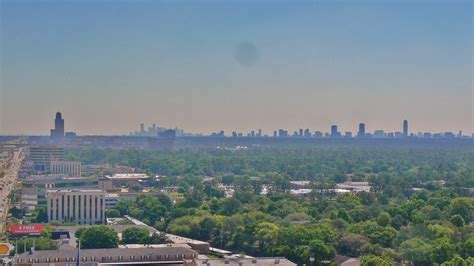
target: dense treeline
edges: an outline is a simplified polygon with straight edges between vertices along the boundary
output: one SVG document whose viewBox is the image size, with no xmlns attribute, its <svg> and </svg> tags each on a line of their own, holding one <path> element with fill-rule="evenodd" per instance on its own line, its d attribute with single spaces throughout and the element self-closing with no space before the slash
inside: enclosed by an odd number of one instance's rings
<svg viewBox="0 0 474 266">
<path fill-rule="evenodd" d="M 466 265 L 473 263 L 474 251 L 474 200 L 465 189 L 474 186 L 474 150 L 469 141 L 468 145 L 458 146 L 446 145 L 369 145 L 253 146 L 246 150 L 182 150 L 170 152 L 125 150 L 121 151 L 85 149 L 70 151 L 68 155 L 69 159 L 78 159 L 85 163 L 99 163 L 103 162 L 125 164 L 148 172 L 167 176 L 154 185 L 158 187 L 177 185 L 180 192 L 156 198 L 144 196 L 132 201 L 123 201 L 111 212 L 131 215 L 164 231 L 207 241 L 217 247 L 259 256 L 285 256 L 299 263 L 308 263 L 310 256 L 314 256 L 317 262 L 331 260 L 336 253 L 351 256 L 362 256 L 366 265 L 390 265 L 394 261 L 409 261 L 417 265 Z M 331 188 L 334 183 L 348 180 L 357 181 L 368 181 L 376 188 L 374 193 L 343 194 L 339 195 L 312 193 L 303 197 L 286 194 L 290 180 L 311 180 L 314 188 Z M 236 193 L 227 199 L 219 187 L 218 183 L 233 184 Z M 271 188 L 268 195 L 260 195 L 263 185 Z M 213 180 L 203 180 L 204 176 L 215 176 Z M 413 187 L 424 188 L 420 191 L 413 191 Z"/>
<path fill-rule="evenodd" d="M 123 150 L 81 149 L 69 151 L 65 156 L 71 160 L 79 160 L 86 164 L 108 163 L 123 164 L 157 174 L 169 176 L 184 175 L 203 175 L 210 176 L 226 174 L 262 176 L 271 173 L 277 173 L 288 176 L 291 180 L 333 180 L 349 172 L 362 179 L 369 173 L 384 175 L 391 178 L 402 176 L 405 182 L 423 182 L 431 180 L 443 179 L 458 187 L 474 187 L 474 142 L 467 142 L 462 145 L 441 143 L 436 145 L 420 144 L 409 144 L 397 145 L 392 143 L 386 144 L 382 142 L 378 145 L 336 144 L 332 145 L 326 144 L 315 145 L 259 146 L 251 147 L 247 150 L 180 150 L 171 152 L 167 151 Z"/>
</svg>

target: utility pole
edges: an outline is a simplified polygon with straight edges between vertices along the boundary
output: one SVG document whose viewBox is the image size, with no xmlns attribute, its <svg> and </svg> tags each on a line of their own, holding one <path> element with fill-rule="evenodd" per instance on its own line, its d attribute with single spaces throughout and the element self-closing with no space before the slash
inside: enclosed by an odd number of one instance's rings
<svg viewBox="0 0 474 266">
<path fill-rule="evenodd" d="M 35 251 L 35 239 L 33 236 L 33 242 L 31 250 L 30 248 L 30 253 L 34 253 Z"/>
<path fill-rule="evenodd" d="M 78 239 L 78 249 L 76 262 L 76 266 L 80 266 L 81 264 L 80 259 L 81 259 L 80 255 L 81 241 L 82 240 Z"/>
</svg>

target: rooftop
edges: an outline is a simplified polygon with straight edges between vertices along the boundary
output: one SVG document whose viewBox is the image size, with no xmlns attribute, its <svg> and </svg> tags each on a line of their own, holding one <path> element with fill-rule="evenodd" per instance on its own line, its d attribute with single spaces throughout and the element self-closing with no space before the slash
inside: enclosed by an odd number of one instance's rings
<svg viewBox="0 0 474 266">
<path fill-rule="evenodd" d="M 198 254 L 194 251 L 187 247 L 175 246 L 165 246 L 156 248 L 152 247 L 132 248 L 97 249 L 81 249 L 80 254 L 81 257 L 87 257 L 88 261 L 93 257 L 98 258 L 95 260 L 100 261 L 102 257 L 115 257 L 122 256 L 126 258 L 134 255 L 137 259 L 141 256 L 150 255 L 152 256 L 157 255 L 169 255 L 169 260 L 175 259 L 177 255 L 186 255 L 187 258 Z M 53 261 L 53 258 L 77 258 L 77 249 L 72 249 L 52 250 L 36 251 L 32 254 L 26 253 L 20 254 L 19 258 L 26 262 L 30 259 L 43 259 L 49 258 Z"/>
<path fill-rule="evenodd" d="M 112 176 L 106 176 L 107 178 L 112 179 L 147 179 L 148 177 L 148 175 L 141 173 L 133 173 L 129 174 L 115 174 Z"/>
<path fill-rule="evenodd" d="M 59 194 L 66 193 L 100 193 L 104 193 L 106 192 L 100 189 L 49 189 L 45 192 L 50 193 L 61 193 Z"/>
<path fill-rule="evenodd" d="M 220 266 L 237 265 L 241 266 L 248 265 L 271 266 L 277 265 L 284 266 L 294 266 L 298 265 L 294 263 L 285 258 L 281 258 L 277 257 L 274 258 L 270 257 L 266 257 L 262 258 L 236 258 L 214 259 L 196 259 L 198 265 L 209 266 Z"/>
</svg>

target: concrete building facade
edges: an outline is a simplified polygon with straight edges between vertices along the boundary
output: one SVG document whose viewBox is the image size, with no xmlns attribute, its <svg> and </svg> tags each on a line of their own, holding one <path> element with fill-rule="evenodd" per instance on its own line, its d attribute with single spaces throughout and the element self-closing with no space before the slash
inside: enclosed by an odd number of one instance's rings
<svg viewBox="0 0 474 266">
<path fill-rule="evenodd" d="M 46 194 L 46 190 L 59 189 L 65 189 L 73 187 L 77 189 L 98 189 L 98 179 L 94 177 L 69 177 L 65 175 L 34 175 L 22 180 L 21 201 L 23 208 L 33 210 L 37 207 L 47 207 Z"/>
<path fill-rule="evenodd" d="M 33 164 L 35 170 L 43 172 L 49 172 L 51 167 L 51 162 L 56 161 L 64 161 L 64 148 L 56 145 L 39 145 L 37 146 L 31 146 L 29 149 L 29 159 Z"/>
<path fill-rule="evenodd" d="M 52 161 L 50 167 L 50 172 L 53 174 L 65 174 L 70 176 L 79 177 L 81 176 L 81 162 L 71 161 Z"/>
<path fill-rule="evenodd" d="M 98 189 L 62 189 L 58 190 L 47 190 L 47 202 L 48 221 L 61 222 L 75 222 L 81 224 L 103 224 L 105 221 L 105 191 Z"/>
</svg>

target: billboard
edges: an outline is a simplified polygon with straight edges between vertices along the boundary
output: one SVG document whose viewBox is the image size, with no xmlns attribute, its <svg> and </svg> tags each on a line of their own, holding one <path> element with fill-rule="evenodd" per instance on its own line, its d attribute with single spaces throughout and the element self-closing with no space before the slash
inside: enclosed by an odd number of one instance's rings
<svg viewBox="0 0 474 266">
<path fill-rule="evenodd" d="M 8 225 L 8 230 L 11 234 L 18 235 L 40 235 L 43 231 L 43 226 L 40 224 L 10 224 L 12 225 Z"/>
</svg>

